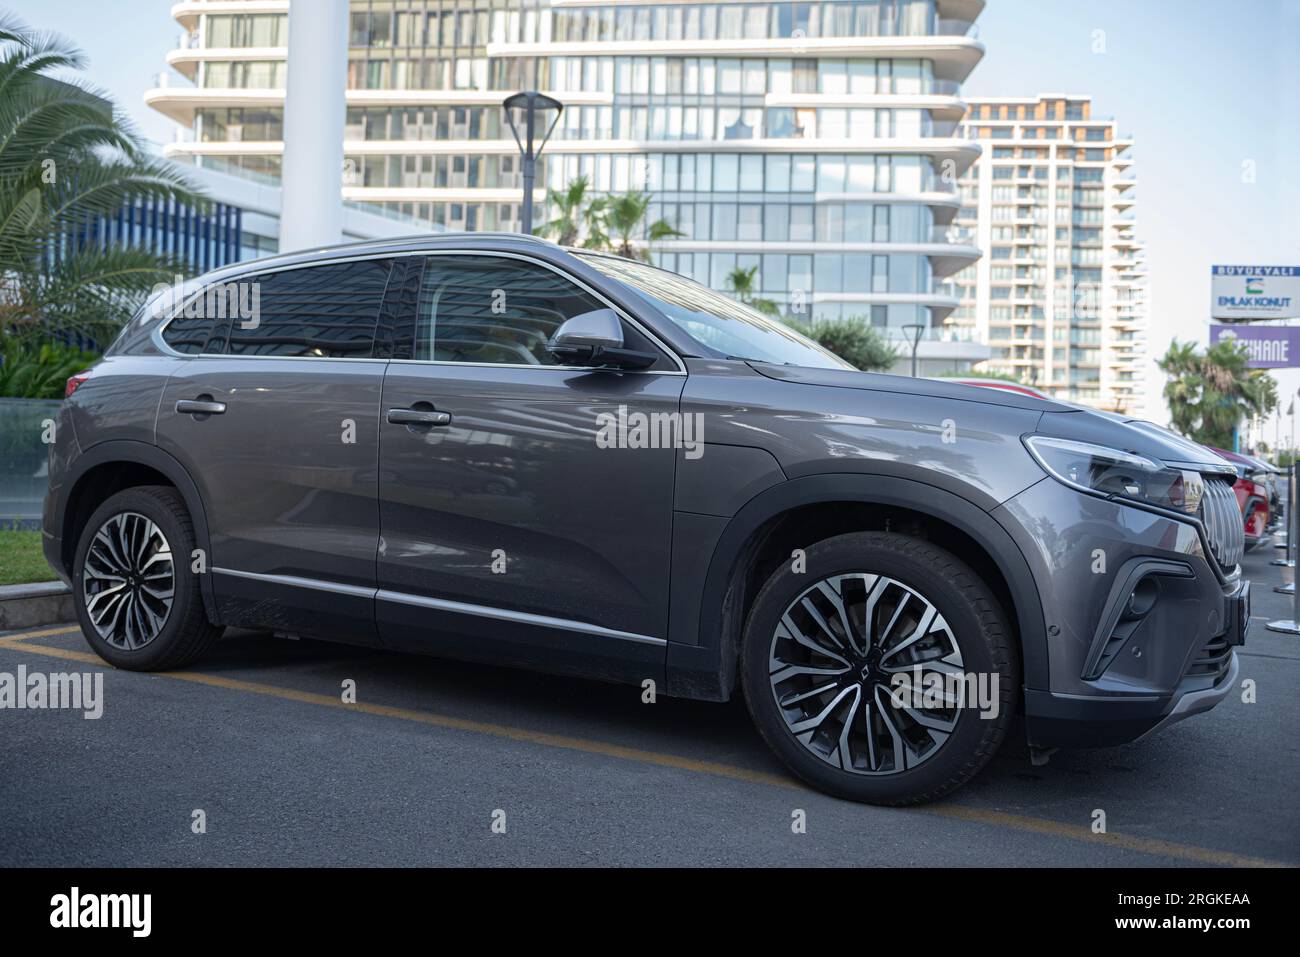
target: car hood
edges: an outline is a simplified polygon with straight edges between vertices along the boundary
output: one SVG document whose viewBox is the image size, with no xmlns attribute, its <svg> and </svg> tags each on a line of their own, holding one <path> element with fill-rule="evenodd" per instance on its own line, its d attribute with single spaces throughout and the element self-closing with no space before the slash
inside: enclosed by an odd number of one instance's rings
<svg viewBox="0 0 1300 957">
<path fill-rule="evenodd" d="M 1036 430 L 1042 434 L 1116 448 L 1168 463 L 1190 466 L 1200 471 L 1235 476 L 1237 471 L 1229 462 L 1211 450 L 1152 423 L 1116 414 L 1003 390 L 924 379 L 850 370 L 828 369 L 750 362 L 749 366 L 756 372 L 770 379 L 798 384 L 908 394 L 1024 410 L 1041 413 Z"/>
<path fill-rule="evenodd" d="M 1052 410 L 1065 411 L 1072 407 L 1054 401 L 1005 390 L 943 382 L 937 380 L 840 369 L 829 369 L 787 365 L 776 365 L 750 361 L 750 367 L 763 376 L 780 381 L 809 385 L 920 395 L 1039 412 Z"/>
</svg>

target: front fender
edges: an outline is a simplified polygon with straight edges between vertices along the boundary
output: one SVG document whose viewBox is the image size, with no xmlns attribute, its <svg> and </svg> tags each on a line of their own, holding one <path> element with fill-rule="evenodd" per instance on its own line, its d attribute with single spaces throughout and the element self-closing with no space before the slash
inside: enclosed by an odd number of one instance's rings
<svg viewBox="0 0 1300 957">
<path fill-rule="evenodd" d="M 686 548 L 705 548 L 713 540 L 702 582 L 696 569 L 704 565 L 674 562 L 672 589 L 673 608 L 667 658 L 667 693 L 685 697 L 727 701 L 734 690 L 743 617 L 748 596 L 739 594 L 740 574 L 761 540 L 764 527 L 783 514 L 801 506 L 830 503 L 859 503 L 905 508 L 947 523 L 969 536 L 987 552 L 1006 583 L 1012 599 L 1023 659 L 1023 680 L 1028 687 L 1044 687 L 1048 675 L 1044 611 L 1029 564 L 1008 532 L 984 509 L 949 490 L 896 476 L 864 473 L 834 473 L 805 476 L 782 482 L 754 496 L 729 519 L 716 518 L 711 525 L 701 523 L 700 517 L 678 513 L 682 527 L 703 540 L 686 544 Z"/>
</svg>

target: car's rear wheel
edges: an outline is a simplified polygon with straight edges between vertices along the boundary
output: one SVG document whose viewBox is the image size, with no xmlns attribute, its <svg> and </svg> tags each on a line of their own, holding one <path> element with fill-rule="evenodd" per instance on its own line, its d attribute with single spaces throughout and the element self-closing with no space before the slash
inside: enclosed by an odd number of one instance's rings
<svg viewBox="0 0 1300 957">
<path fill-rule="evenodd" d="M 742 679 L 750 712 L 767 743 L 798 776 L 828 793 L 863 802 L 896 805 L 930 801 L 964 784 L 988 762 L 1006 734 L 1019 681 L 1017 662 L 1000 605 L 984 581 L 951 553 L 923 540 L 893 533 L 867 532 L 839 535 L 806 549 L 804 569 L 789 562 L 774 572 L 753 602 L 742 645 Z"/>
<path fill-rule="evenodd" d="M 186 665 L 203 654 L 223 630 L 208 621 L 203 606 L 198 575 L 190 567 L 195 541 L 193 526 L 183 500 L 175 490 L 161 485 L 127 489 L 112 496 L 93 513 L 82 530 L 75 557 L 73 579 L 77 613 L 85 637 L 94 651 L 115 667 L 131 670 L 162 670 Z"/>
</svg>

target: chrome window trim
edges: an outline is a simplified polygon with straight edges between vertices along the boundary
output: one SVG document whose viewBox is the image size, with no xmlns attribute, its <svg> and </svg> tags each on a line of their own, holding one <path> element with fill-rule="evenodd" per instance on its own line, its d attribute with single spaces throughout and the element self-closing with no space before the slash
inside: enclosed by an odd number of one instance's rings
<svg viewBox="0 0 1300 957">
<path fill-rule="evenodd" d="M 187 360 L 197 358 L 200 354 L 186 354 L 172 348 L 165 340 L 162 335 L 163 328 L 177 316 L 173 314 L 163 320 L 160 324 L 156 326 L 150 334 L 150 340 L 161 353 L 169 357 L 180 358 Z"/>
<path fill-rule="evenodd" d="M 175 357 L 188 360 L 207 359 L 300 362 L 324 363 L 322 362 L 353 362 L 374 363 L 382 366 L 393 360 L 372 357 L 294 356 L 252 355 L 228 355 L 203 353 L 192 355 L 181 354 Z"/>
<path fill-rule="evenodd" d="M 409 256 L 473 256 L 515 259 L 546 268 L 566 279 L 617 313 L 620 318 L 645 336 L 677 366 L 676 370 L 614 370 L 624 375 L 688 375 L 681 357 L 656 334 L 628 312 L 612 302 L 603 294 L 569 272 L 535 257 L 509 251 L 466 249 L 420 249 L 334 257 L 264 269 L 249 268 L 223 278 L 220 283 L 240 281 L 240 277 L 374 259 L 392 259 Z M 274 359 L 316 362 L 323 361 L 365 361 L 410 363 L 445 366 L 592 372 L 598 370 L 587 366 L 532 365 L 509 363 L 466 363 L 443 360 L 397 359 L 377 359 L 372 357 L 253 356 L 204 353 L 188 354 L 172 349 L 163 338 L 167 326 L 178 317 L 186 305 L 196 299 L 214 282 L 200 287 L 157 326 L 150 338 L 166 355 L 187 360 L 213 358 L 240 360 L 249 359 Z"/>
<path fill-rule="evenodd" d="M 215 566 L 210 571 L 217 574 L 292 587 L 343 594 L 471 615 L 473 616 L 553 628 L 600 637 L 605 637 L 662 647 L 667 645 L 666 639 L 615 630 L 584 622 L 531 613 L 417 595 L 372 587 L 351 585 L 295 576 L 251 572 Z"/>
</svg>

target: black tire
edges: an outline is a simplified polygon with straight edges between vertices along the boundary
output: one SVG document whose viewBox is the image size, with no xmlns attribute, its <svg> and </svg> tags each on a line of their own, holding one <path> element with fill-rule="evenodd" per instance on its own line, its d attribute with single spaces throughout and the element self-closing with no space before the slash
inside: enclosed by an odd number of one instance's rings
<svg viewBox="0 0 1300 957">
<path fill-rule="evenodd" d="M 927 541 L 895 533 L 865 532 L 840 535 L 815 544 L 806 550 L 806 568 L 797 572 L 789 561 L 772 574 L 751 605 L 742 644 L 741 676 L 747 704 L 755 724 L 768 745 L 796 775 L 820 790 L 854 801 L 892 806 L 928 803 L 960 787 L 984 767 L 1000 746 L 1013 716 L 1015 695 L 1019 688 L 1019 665 L 1001 606 L 983 580 L 956 556 Z M 844 769 L 839 746 L 832 756 L 824 756 L 797 738 L 788 721 L 791 695 L 783 695 L 784 711 L 770 674 L 776 672 L 777 629 L 786 611 L 818 582 L 859 573 L 886 577 L 927 599 L 948 625 L 943 641 L 958 645 L 964 672 L 997 676 L 997 717 L 985 717 L 971 705 L 956 710 L 955 729 L 911 768 L 909 751 L 902 770 L 893 770 L 894 759 L 864 773 Z M 811 682 L 838 681 L 853 685 L 859 672 L 852 669 L 841 677 L 807 679 Z M 839 693 L 834 689 L 815 701 L 819 707 Z M 873 686 L 862 683 L 862 700 L 869 700 Z M 855 728 L 853 712 L 848 711 L 850 726 Z"/>
<path fill-rule="evenodd" d="M 114 667 L 134 671 L 156 671 L 178 668 L 193 662 L 206 652 L 224 629 L 209 622 L 203 605 L 199 576 L 192 571 L 190 557 L 195 547 L 195 535 L 189 513 L 180 495 L 172 488 L 164 486 L 141 486 L 124 490 L 107 499 L 90 517 L 83 529 L 77 547 L 73 571 L 74 601 L 82 631 L 93 651 Z M 96 627 L 88 610 L 84 584 L 85 563 L 92 543 L 99 530 L 114 517 L 125 513 L 140 514 L 155 524 L 170 546 L 172 555 L 173 589 L 171 604 L 156 635 L 137 648 L 124 648 L 105 639 Z"/>
</svg>

